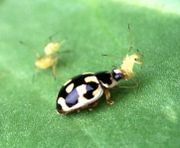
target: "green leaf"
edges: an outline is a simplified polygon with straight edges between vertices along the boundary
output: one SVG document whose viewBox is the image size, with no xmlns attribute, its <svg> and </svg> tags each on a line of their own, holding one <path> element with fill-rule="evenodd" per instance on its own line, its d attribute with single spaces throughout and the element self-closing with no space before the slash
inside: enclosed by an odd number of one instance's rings
<svg viewBox="0 0 180 148">
<path fill-rule="evenodd" d="M 0 88 L 0 147 L 22 147 L 26 148 L 31 147 L 58 147 L 69 148 L 73 147 L 82 148 L 87 147 L 92 148 L 116 148 L 123 147 L 127 148 L 138 147 L 164 147 L 180 147 L 180 124 L 179 120 L 180 110 L 179 96 L 180 80 L 179 76 L 180 72 L 179 60 L 180 50 L 180 11 L 180 5 L 179 1 L 153 1 L 149 1 L 103 0 L 41 0 L 37 1 L 33 0 L 13 1 L 0 0 Z M 55 103 L 58 92 L 65 81 L 74 76 L 87 71 L 97 72 L 112 69 L 114 65 L 120 65 L 124 56 L 128 53 L 128 48 L 132 44 L 135 50 L 138 49 L 144 54 L 144 64 L 142 69 L 137 67 L 135 79 L 139 80 L 139 87 L 130 89 L 116 88 L 112 89 L 112 96 L 115 103 L 112 107 L 106 104 L 103 97 L 99 105 L 91 112 L 84 110 L 79 113 L 75 113 L 65 116 L 56 114 Z M 50 70 L 40 71 L 32 83 L 32 78 L 35 71 L 34 64 L 35 56 L 31 49 L 32 47 L 42 53 L 44 45 L 48 43 L 48 38 L 55 33 L 53 39 L 57 41 L 66 40 L 62 47 L 63 51 L 71 51 L 65 54 L 60 52 L 60 59 L 57 71 L 57 79 L 54 80 Z M 30 47 L 21 46 L 18 41 L 25 41 Z M 131 79 L 126 85 L 133 85 Z M 128 30 L 128 23 L 131 27 L 131 31 Z M 103 54 L 112 56 L 102 57 Z"/>
</svg>

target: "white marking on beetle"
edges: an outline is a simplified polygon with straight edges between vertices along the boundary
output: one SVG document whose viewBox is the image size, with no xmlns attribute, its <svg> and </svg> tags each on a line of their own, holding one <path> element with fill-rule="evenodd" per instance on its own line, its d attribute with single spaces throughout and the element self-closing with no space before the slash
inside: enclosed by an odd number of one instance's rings
<svg viewBox="0 0 180 148">
<path fill-rule="evenodd" d="M 58 100 L 58 104 L 60 104 L 62 108 L 63 111 L 68 112 L 71 108 L 67 106 L 67 105 L 64 98 L 60 97 Z"/>
<path fill-rule="evenodd" d="M 74 87 L 74 84 L 72 83 L 68 85 L 66 89 L 66 92 L 69 93 L 71 92 Z"/>
<path fill-rule="evenodd" d="M 85 82 L 89 83 L 87 82 L 94 82 L 99 83 L 96 77 L 94 76 L 89 76 L 84 79 L 85 81 Z"/>
<path fill-rule="evenodd" d="M 91 74 L 95 74 L 92 72 L 85 72 L 81 75 Z"/>
<path fill-rule="evenodd" d="M 78 86 L 76 89 L 78 93 L 79 96 L 83 96 L 87 91 L 86 89 L 86 85 L 83 84 L 83 85 Z"/>
<path fill-rule="evenodd" d="M 58 99 L 58 104 L 60 104 L 61 105 L 63 101 L 64 101 L 66 100 L 62 97 L 61 97 L 59 98 Z"/>
<path fill-rule="evenodd" d="M 73 80 L 71 79 L 69 80 L 64 83 L 64 87 L 65 86 L 70 82 Z"/>
<path fill-rule="evenodd" d="M 88 100 L 82 96 L 87 92 L 86 87 L 86 85 L 82 84 L 84 85 L 81 85 L 76 88 L 78 92 L 79 97 L 78 99 L 78 103 L 71 107 L 69 107 L 67 106 L 64 98 L 60 97 L 58 100 L 58 105 L 59 103 L 62 107 L 62 110 L 67 113 L 70 112 L 75 111 L 73 110 L 77 110 L 84 107 L 85 108 L 90 104 L 91 104 L 100 98 L 103 94 L 103 90 L 101 86 L 98 87 L 100 88 L 98 88 L 96 93 L 95 93 L 93 98 L 89 100 Z"/>
<path fill-rule="evenodd" d="M 98 88 L 95 90 L 94 90 L 92 94 L 94 95 L 92 96 L 96 96 L 96 93 L 97 95 L 100 90 L 101 89 L 99 85 Z"/>
<path fill-rule="evenodd" d="M 113 70 L 116 74 L 121 73 L 122 73 L 119 69 L 115 69 Z"/>
<path fill-rule="evenodd" d="M 110 87 L 109 86 L 108 84 L 104 83 L 101 81 L 100 81 L 102 86 L 106 88 Z"/>
</svg>

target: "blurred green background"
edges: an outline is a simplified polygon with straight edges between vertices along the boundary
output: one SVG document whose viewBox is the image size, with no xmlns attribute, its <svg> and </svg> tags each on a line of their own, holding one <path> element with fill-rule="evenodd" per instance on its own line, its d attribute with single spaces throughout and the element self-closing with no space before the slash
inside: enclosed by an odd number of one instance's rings
<svg viewBox="0 0 180 148">
<path fill-rule="evenodd" d="M 73 147 L 82 148 L 86 147 L 91 148 L 117 148 L 121 147 L 125 148 L 154 147 L 173 148 L 180 147 L 180 124 L 179 119 L 180 111 L 179 107 L 180 65 L 180 2 L 177 0 L 138 0 L 55 0 L 51 1 L 47 0 L 25 0 L 21 1 L 13 0 L 1 0 L 0 3 L 0 111 L 0 147 L 22 147 L 26 148 L 31 147 L 58 147 L 69 148 Z M 83 111 L 79 113 L 67 116 L 57 115 L 55 108 L 55 101 L 59 90 L 65 81 L 74 76 L 83 72 L 90 71 L 95 72 L 105 70 L 111 70 L 113 66 L 121 64 L 122 58 L 128 51 L 130 45 L 128 37 L 129 33 L 127 27 L 129 23 L 132 27 L 133 46 L 144 54 L 144 66 L 142 70 L 137 70 L 136 77 L 139 82 L 139 87 L 132 89 L 115 88 L 111 91 L 115 104 L 109 107 L 105 102 L 103 97 L 99 106 L 95 108 L 93 112 Z M 53 78 L 50 70 L 43 71 L 39 72 L 34 82 L 32 82 L 32 77 L 35 70 L 34 65 L 34 55 L 30 48 L 20 45 L 18 41 L 23 41 L 40 52 L 43 52 L 43 48 L 48 42 L 48 37 L 58 31 L 53 40 L 67 40 L 61 50 L 70 50 L 70 52 L 60 54 L 61 59 L 59 62 L 56 82 Z M 116 55 L 118 57 L 101 57 L 102 54 Z"/>
</svg>

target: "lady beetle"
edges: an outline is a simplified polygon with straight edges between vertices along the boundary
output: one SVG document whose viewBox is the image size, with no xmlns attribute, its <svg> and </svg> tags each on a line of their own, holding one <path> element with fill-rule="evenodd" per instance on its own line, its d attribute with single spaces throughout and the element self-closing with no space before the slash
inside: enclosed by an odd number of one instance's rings
<svg viewBox="0 0 180 148">
<path fill-rule="evenodd" d="M 66 82 L 59 92 L 56 102 L 56 108 L 59 113 L 64 114 L 71 113 L 69 112 L 79 111 L 82 109 L 87 108 L 90 110 L 97 105 L 99 100 L 104 93 L 106 100 L 108 104 L 112 105 L 113 103 L 109 89 L 112 88 L 117 85 L 119 80 L 127 80 L 133 76 L 133 68 L 134 64 L 139 64 L 143 63 L 140 60 L 140 55 L 136 53 L 137 54 L 128 55 L 124 58 L 123 63 L 120 67 L 114 69 L 110 72 L 107 71 L 95 73 L 85 73 L 77 76 L 73 78 Z"/>
</svg>

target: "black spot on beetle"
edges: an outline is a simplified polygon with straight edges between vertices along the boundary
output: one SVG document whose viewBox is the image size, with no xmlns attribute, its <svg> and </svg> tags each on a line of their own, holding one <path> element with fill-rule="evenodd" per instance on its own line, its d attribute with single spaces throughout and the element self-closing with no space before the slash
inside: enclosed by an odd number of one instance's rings
<svg viewBox="0 0 180 148">
<path fill-rule="evenodd" d="M 87 99 L 91 99 L 95 96 L 93 96 L 93 92 L 97 89 L 99 84 L 94 82 L 90 82 L 86 84 L 86 91 L 87 91 L 83 96 Z"/>
<path fill-rule="evenodd" d="M 94 74 L 86 74 L 82 75 L 79 75 L 75 77 L 72 78 L 72 79 L 67 85 L 63 86 L 60 90 L 57 98 L 61 97 L 65 98 L 70 94 L 66 92 L 66 89 L 70 83 L 73 83 L 74 84 L 74 88 L 77 88 L 75 87 L 79 86 L 83 84 L 86 84 L 84 80 L 86 76 L 87 77 L 90 76 L 94 76 Z"/>
<path fill-rule="evenodd" d="M 74 88 L 83 84 L 86 84 L 85 79 L 84 81 L 85 78 L 90 76 L 94 76 L 94 74 L 83 74 L 85 75 L 80 75 L 73 78 L 72 82 L 74 83 Z"/>
<path fill-rule="evenodd" d="M 65 86 L 61 88 L 58 95 L 57 99 L 61 97 L 63 98 L 67 98 L 66 97 L 68 94 L 65 90 L 66 87 Z"/>
<path fill-rule="evenodd" d="M 95 74 L 98 79 L 99 80 L 103 83 L 109 85 L 113 84 L 112 83 L 111 77 L 111 73 L 104 71 L 106 72 L 100 72 Z"/>
<path fill-rule="evenodd" d="M 62 106 L 61 105 L 57 103 L 56 106 L 57 111 L 58 111 L 60 114 L 62 110 Z"/>
</svg>

